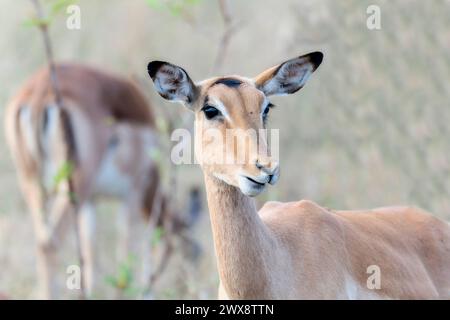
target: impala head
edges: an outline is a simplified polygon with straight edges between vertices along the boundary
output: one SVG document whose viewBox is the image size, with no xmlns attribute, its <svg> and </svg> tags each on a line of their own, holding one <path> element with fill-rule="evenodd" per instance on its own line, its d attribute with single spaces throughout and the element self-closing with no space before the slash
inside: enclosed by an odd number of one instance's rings
<svg viewBox="0 0 450 320">
<path fill-rule="evenodd" d="M 255 196 L 263 190 L 267 183 L 274 184 L 279 179 L 279 163 L 270 156 L 264 132 L 265 125 L 268 114 L 272 105 L 268 98 L 274 95 L 282 95 L 295 93 L 304 86 L 311 73 L 315 71 L 322 61 L 323 53 L 315 52 L 292 59 L 266 70 L 254 78 L 247 78 L 239 76 L 216 77 L 196 83 L 192 81 L 187 72 L 182 68 L 166 62 L 158 61 L 149 62 L 148 71 L 159 94 L 167 100 L 180 102 L 195 113 L 196 156 L 202 166 L 204 172 L 240 189 L 243 193 L 249 196 Z"/>
</svg>

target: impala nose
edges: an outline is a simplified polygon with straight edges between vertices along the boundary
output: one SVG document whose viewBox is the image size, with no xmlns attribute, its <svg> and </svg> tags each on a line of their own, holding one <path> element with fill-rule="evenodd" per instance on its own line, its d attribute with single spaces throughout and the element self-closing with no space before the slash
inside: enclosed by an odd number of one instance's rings
<svg viewBox="0 0 450 320">
<path fill-rule="evenodd" d="M 260 170 L 268 175 L 268 183 L 273 184 L 277 181 L 278 177 L 279 167 L 278 162 L 271 159 L 272 158 L 266 158 L 268 159 L 264 159 L 264 163 L 261 159 L 256 159 L 255 164 L 256 168 Z"/>
<path fill-rule="evenodd" d="M 258 169 L 262 169 L 263 167 L 263 165 L 259 162 L 258 158 L 255 163 L 255 164 Z"/>
</svg>

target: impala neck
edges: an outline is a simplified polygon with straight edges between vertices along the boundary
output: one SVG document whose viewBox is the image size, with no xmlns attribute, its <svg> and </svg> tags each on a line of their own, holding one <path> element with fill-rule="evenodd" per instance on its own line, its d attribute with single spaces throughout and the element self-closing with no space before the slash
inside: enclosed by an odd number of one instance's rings
<svg viewBox="0 0 450 320">
<path fill-rule="evenodd" d="M 269 297 L 273 295 L 273 275 L 271 271 L 272 267 L 276 262 L 277 244 L 270 232 L 257 213 L 253 199 L 244 195 L 236 188 L 226 184 L 214 177 L 205 174 L 205 180 L 215 248 L 220 279 L 229 297 L 233 299 L 242 298 L 258 298 Z"/>
</svg>

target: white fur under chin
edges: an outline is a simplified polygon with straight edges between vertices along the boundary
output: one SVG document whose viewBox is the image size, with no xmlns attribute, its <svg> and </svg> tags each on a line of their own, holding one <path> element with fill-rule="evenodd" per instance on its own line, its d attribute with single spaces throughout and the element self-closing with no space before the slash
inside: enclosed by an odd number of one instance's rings
<svg viewBox="0 0 450 320">
<path fill-rule="evenodd" d="M 254 197 L 258 195 L 265 189 L 265 185 L 263 186 L 256 185 L 248 180 L 247 178 L 241 176 L 238 178 L 239 188 L 243 194 L 250 197 Z"/>
<path fill-rule="evenodd" d="M 252 197 L 259 195 L 265 188 L 265 186 L 255 187 L 254 184 L 249 181 L 244 177 L 243 176 L 239 176 L 238 181 L 238 186 L 237 186 L 243 194 L 247 196 Z M 234 185 L 225 175 L 214 173 L 213 176 L 219 180 L 227 184 L 232 186 Z"/>
</svg>

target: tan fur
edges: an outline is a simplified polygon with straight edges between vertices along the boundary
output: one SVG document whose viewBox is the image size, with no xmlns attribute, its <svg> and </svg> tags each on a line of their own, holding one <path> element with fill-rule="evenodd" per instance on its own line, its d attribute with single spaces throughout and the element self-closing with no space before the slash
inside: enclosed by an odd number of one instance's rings
<svg viewBox="0 0 450 320">
<path fill-rule="evenodd" d="M 259 193 L 248 188 L 241 175 L 269 183 L 278 177 L 278 163 L 263 152 L 248 149 L 245 164 L 210 163 L 202 162 L 220 279 L 219 298 L 239 299 L 391 299 L 450 298 L 450 225 L 419 209 L 406 207 L 391 207 L 359 211 L 332 211 L 306 200 L 286 203 L 268 202 L 258 213 L 253 200 L 247 194 L 253 196 Z M 181 101 L 195 112 L 195 131 L 197 143 L 201 148 L 196 148 L 197 158 L 205 160 L 219 160 L 226 149 L 224 144 L 205 136 L 207 129 L 214 128 L 224 134 L 226 129 L 252 129 L 257 130 L 262 129 L 261 106 L 267 95 L 292 93 L 303 87 L 306 80 L 322 61 L 322 53 L 312 53 L 288 61 L 270 69 L 253 79 L 234 76 L 226 77 L 242 81 L 240 85 L 217 84 L 218 77 L 203 81 L 195 86 L 194 93 L 186 90 L 192 82 L 184 70 L 171 64 L 158 61 L 150 63 L 148 69 L 150 75 L 157 85 L 158 92 L 167 99 Z M 366 282 L 371 274 L 367 274 L 369 266 L 379 266 L 381 273 L 381 288 L 370 289 Z M 202 108 L 211 104 L 219 109 L 218 100 L 224 105 L 226 114 L 208 120 Z M 236 149 L 225 155 L 234 159 Z M 262 151 L 267 150 L 267 143 L 262 140 Z M 198 97 L 189 104 L 187 97 Z M 171 74 L 177 75 L 177 79 L 170 79 Z M 255 139 L 250 139 L 250 144 L 257 143 Z M 164 74 L 159 74 L 160 69 L 164 69 Z M 183 90 L 178 90 L 178 85 L 182 86 Z"/>
<path fill-rule="evenodd" d="M 252 199 L 245 196 L 236 188 L 228 186 L 209 174 L 210 167 L 205 173 L 206 187 L 218 262 L 218 267 L 222 285 L 229 299 L 267 299 L 271 298 L 304 299 L 321 299 L 352 298 L 344 291 L 346 281 L 354 281 L 358 286 L 353 298 L 386 298 L 399 299 L 450 298 L 450 228 L 448 224 L 418 209 L 403 207 L 392 207 L 367 211 L 333 212 L 309 201 L 286 203 L 268 203 L 257 213 Z M 234 126 L 244 128 L 259 126 L 256 116 L 252 117 L 261 104 L 261 97 L 258 92 L 248 93 L 245 86 L 236 90 L 217 85 L 215 94 L 228 106 Z M 366 269 L 372 265 L 380 266 L 381 273 L 381 289 L 368 290 L 366 282 L 369 276 Z M 221 175 L 233 175 L 235 168 L 231 166 L 220 166 Z M 209 152 L 217 154 L 210 146 L 205 146 Z M 247 171 L 255 171 L 257 167 L 250 166 Z M 204 121 L 199 116 L 196 121 Z"/>
<path fill-rule="evenodd" d="M 56 272 L 64 274 L 64 270 L 55 270 L 57 237 L 67 225 L 68 217 L 66 213 L 72 210 L 79 210 L 81 246 L 85 267 L 85 287 L 90 293 L 94 285 L 94 250 L 95 234 L 92 204 L 98 196 L 110 196 L 118 198 L 123 202 L 124 223 L 122 227 L 122 258 L 127 258 L 128 252 L 144 241 L 135 238 L 139 232 L 131 229 L 133 225 L 142 228 L 142 212 L 148 218 L 159 187 L 158 171 L 150 156 L 150 149 L 157 146 L 153 115 L 145 98 L 131 82 L 92 68 L 75 64 L 59 64 L 57 70 L 58 87 L 62 94 L 63 106 L 56 106 L 50 85 L 48 68 L 41 69 L 27 82 L 9 104 L 6 113 L 6 133 L 8 142 L 14 158 L 24 196 L 31 210 L 38 243 L 37 249 L 39 276 L 41 283 L 41 296 L 47 298 L 55 297 L 56 291 L 53 280 Z M 63 181 L 55 190 L 52 180 L 56 170 L 66 162 L 74 163 L 74 172 L 68 181 Z M 125 183 L 121 188 L 115 188 L 121 181 L 112 180 L 106 165 L 108 161 Z M 46 127 L 55 126 L 55 131 L 47 133 Z M 100 173 L 105 171 L 106 180 L 100 181 Z M 70 200 L 69 193 L 73 193 L 75 204 Z M 26 115 L 31 114 L 29 123 Z M 50 119 L 54 115 L 56 119 Z"/>
</svg>

